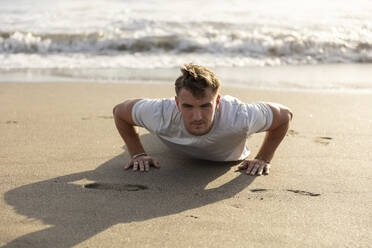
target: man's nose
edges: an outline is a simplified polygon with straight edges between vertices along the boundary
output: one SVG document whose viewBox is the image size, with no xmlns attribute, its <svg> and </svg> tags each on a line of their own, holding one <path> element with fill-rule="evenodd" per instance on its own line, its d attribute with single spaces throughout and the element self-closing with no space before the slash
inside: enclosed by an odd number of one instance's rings
<svg viewBox="0 0 372 248">
<path fill-rule="evenodd" d="M 193 112 L 193 119 L 196 120 L 201 120 L 202 119 L 202 115 L 200 110 L 199 109 L 195 109 Z"/>
</svg>

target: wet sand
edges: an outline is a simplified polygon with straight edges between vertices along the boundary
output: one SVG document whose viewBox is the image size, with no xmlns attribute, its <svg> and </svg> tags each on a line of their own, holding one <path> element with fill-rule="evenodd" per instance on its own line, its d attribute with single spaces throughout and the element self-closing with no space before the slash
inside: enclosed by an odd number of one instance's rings
<svg viewBox="0 0 372 248">
<path fill-rule="evenodd" d="M 372 242 L 372 107 L 372 94 L 347 94 L 268 91 L 237 88 L 223 88 L 221 93 L 235 96 L 247 102 L 260 101 L 278 102 L 290 107 L 294 113 L 294 119 L 286 138 L 279 148 L 273 161 L 270 176 L 250 177 L 235 171 L 237 163 L 216 163 L 181 158 L 169 152 L 155 137 L 140 129 L 141 138 L 147 151 L 159 160 L 163 168 L 140 174 L 121 170 L 129 156 L 112 120 L 112 106 L 128 98 L 144 98 L 173 97 L 173 86 L 157 85 L 70 83 L 25 84 L 11 83 L 0 83 L 0 194 L 0 247 L 235 247 L 368 247 Z M 263 134 L 257 134 L 247 140 L 254 156 L 263 138 Z"/>
</svg>

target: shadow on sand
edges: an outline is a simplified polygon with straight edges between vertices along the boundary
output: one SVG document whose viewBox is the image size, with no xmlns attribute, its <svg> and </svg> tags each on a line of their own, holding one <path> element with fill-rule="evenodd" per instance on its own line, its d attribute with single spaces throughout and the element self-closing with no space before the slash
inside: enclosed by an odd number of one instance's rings
<svg viewBox="0 0 372 248">
<path fill-rule="evenodd" d="M 94 170 L 63 176 L 27 185 L 8 191 L 5 195 L 5 201 L 14 208 L 17 213 L 40 221 L 51 226 L 43 230 L 27 234 L 12 241 L 2 247 L 72 247 L 86 240 L 118 223 L 126 223 L 146 220 L 158 217 L 165 216 L 200 207 L 232 197 L 248 186 L 255 178 L 240 174 L 229 182 L 216 188 L 206 189 L 206 185 L 227 172 L 230 168 L 238 163 L 219 163 L 207 161 L 181 159 L 174 156 L 170 156 L 165 149 L 160 149 L 154 145 L 147 149 L 161 161 L 163 167 L 159 170 L 153 169 L 147 173 L 135 173 L 131 171 L 122 171 L 123 163 L 129 159 L 127 153 L 115 157 L 99 166 Z M 96 182 L 96 186 L 89 188 L 72 183 L 84 179 Z M 150 134 L 141 136 L 141 140 L 145 143 L 154 139 Z"/>
</svg>

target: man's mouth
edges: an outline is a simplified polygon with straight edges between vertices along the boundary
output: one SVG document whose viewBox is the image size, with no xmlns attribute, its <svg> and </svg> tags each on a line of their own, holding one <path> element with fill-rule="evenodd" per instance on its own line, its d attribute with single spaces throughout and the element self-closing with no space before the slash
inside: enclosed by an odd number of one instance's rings
<svg viewBox="0 0 372 248">
<path fill-rule="evenodd" d="M 194 126 L 199 126 L 204 124 L 204 122 L 202 121 L 200 122 L 192 122 L 191 124 Z"/>
</svg>

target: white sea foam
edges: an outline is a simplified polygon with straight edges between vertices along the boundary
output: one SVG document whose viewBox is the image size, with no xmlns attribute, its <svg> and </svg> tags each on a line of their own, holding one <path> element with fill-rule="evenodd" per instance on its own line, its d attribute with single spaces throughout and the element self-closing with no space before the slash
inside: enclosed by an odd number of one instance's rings
<svg viewBox="0 0 372 248">
<path fill-rule="evenodd" d="M 192 62 L 212 66 L 231 66 L 340 63 L 372 63 L 372 2 L 367 0 L 356 0 L 352 2 L 344 0 L 324 2 L 320 1 L 267 0 L 253 1 L 236 0 L 214 1 L 187 1 L 187 3 L 173 1 L 117 0 L 104 1 L 94 0 L 65 1 L 59 0 L 53 1 L 3 0 L 0 15 L 0 69 L 29 68 L 155 68 L 174 67 L 187 62 Z"/>
</svg>

